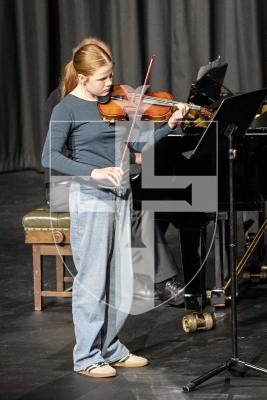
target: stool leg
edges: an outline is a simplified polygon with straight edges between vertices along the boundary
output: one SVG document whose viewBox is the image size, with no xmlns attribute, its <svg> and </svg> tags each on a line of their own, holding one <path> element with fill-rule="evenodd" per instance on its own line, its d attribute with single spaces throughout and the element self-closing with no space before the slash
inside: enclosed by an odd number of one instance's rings
<svg viewBox="0 0 267 400">
<path fill-rule="evenodd" d="M 57 287 L 57 291 L 63 291 L 64 289 L 64 267 L 63 262 L 60 256 L 56 256 L 56 277 Z"/>
<path fill-rule="evenodd" d="M 39 245 L 34 245 L 32 246 L 33 254 L 33 269 L 34 289 L 34 307 L 35 311 L 41 311 L 42 309 L 41 284 L 42 280 L 41 261 L 41 257 Z"/>
</svg>

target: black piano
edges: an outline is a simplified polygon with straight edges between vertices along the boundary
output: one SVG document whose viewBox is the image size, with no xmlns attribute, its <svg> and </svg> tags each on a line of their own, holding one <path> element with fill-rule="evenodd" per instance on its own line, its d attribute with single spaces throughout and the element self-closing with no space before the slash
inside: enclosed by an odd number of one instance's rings
<svg viewBox="0 0 267 400">
<path fill-rule="evenodd" d="M 266 114 L 255 119 L 237 147 L 237 156 L 234 162 L 234 206 L 236 211 L 264 211 L 264 203 L 267 197 L 267 132 Z M 190 128 L 190 132 L 182 131 L 172 134 L 157 144 L 154 149 L 150 149 L 155 158 L 155 176 L 203 176 L 216 175 L 216 155 L 212 150 L 198 159 L 188 159 L 182 154 L 195 148 L 205 128 Z M 200 266 L 200 260 L 197 252 L 199 241 L 200 232 L 207 223 L 214 218 L 214 213 L 169 213 L 166 209 L 166 213 L 157 213 L 156 217 L 162 225 L 164 231 L 170 222 L 180 228 L 184 265 L 184 274 L 185 282 L 189 282 Z M 229 208 L 228 171 L 228 150 L 219 151 L 218 160 L 218 211 L 227 212 Z M 189 296 L 189 308 L 195 308 L 195 300 L 200 307 L 196 307 L 198 311 L 202 309 L 201 301 L 205 288 L 205 271 L 203 270 L 186 289 L 185 293 Z M 141 176 L 132 183 L 135 208 L 140 208 L 142 200 L 154 200 L 159 198 L 156 188 L 146 191 L 141 188 Z M 169 200 L 176 199 L 174 189 L 161 192 L 162 199 Z M 217 95 L 217 104 L 222 98 L 216 92 L 209 96 L 209 106 Z M 206 106 L 207 95 L 199 105 Z M 198 104 L 201 102 L 201 96 L 197 93 Z"/>
</svg>

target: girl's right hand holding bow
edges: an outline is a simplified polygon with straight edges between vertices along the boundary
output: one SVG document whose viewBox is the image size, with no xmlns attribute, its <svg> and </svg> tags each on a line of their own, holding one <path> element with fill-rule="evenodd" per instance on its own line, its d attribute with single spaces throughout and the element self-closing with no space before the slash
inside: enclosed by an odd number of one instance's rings
<svg viewBox="0 0 267 400">
<path fill-rule="evenodd" d="M 97 181 L 107 179 L 115 186 L 120 186 L 122 181 L 123 171 L 121 167 L 105 167 L 107 168 L 95 169 L 92 171 L 91 176 L 93 179 Z"/>
</svg>

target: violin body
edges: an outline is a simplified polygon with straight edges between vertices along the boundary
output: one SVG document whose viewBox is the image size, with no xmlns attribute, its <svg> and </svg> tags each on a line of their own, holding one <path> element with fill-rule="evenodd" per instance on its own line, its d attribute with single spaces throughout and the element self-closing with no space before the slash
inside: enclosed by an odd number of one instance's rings
<svg viewBox="0 0 267 400">
<path fill-rule="evenodd" d="M 104 121 L 114 122 L 117 120 L 126 120 L 128 119 L 127 112 L 125 111 L 126 101 L 127 103 L 127 98 L 125 98 L 125 105 L 123 100 L 120 105 L 118 102 L 111 99 L 111 96 L 117 96 L 126 97 L 126 95 L 120 85 L 113 85 L 110 94 L 103 99 L 101 99 L 98 103 L 98 108 L 101 115 Z"/>
<path fill-rule="evenodd" d="M 148 120 L 157 122 L 168 121 L 173 112 L 176 108 L 179 102 L 173 100 L 173 96 L 169 93 L 164 91 L 160 91 L 152 92 L 146 95 L 142 96 L 131 87 L 126 85 L 113 85 L 109 95 L 98 99 L 98 105 L 99 111 L 104 121 L 107 121 L 113 123 L 117 120 L 128 120 L 130 117 L 135 115 L 137 108 L 138 112 L 137 115 L 143 120 Z M 213 112 L 200 106 L 193 104 L 188 104 L 190 112 L 193 111 L 199 111 L 193 115 L 201 116 L 203 120 L 212 118 Z"/>
<path fill-rule="evenodd" d="M 171 116 L 173 111 L 173 107 L 164 105 L 155 104 L 150 106 L 143 112 L 142 117 L 143 120 L 148 120 L 161 122 L 162 121 L 167 121 L 170 117 Z M 173 96 L 169 93 L 164 91 L 154 91 L 156 92 L 151 92 L 147 95 L 154 98 L 155 98 L 167 100 L 171 101 L 173 100 Z"/>
<path fill-rule="evenodd" d="M 135 94 L 135 90 L 129 86 L 123 85 L 113 85 L 110 95 L 105 99 L 98 102 L 99 111 L 104 121 L 114 122 L 117 120 L 128 120 L 130 116 L 134 114 L 137 106 L 139 97 Z M 164 105 L 154 104 L 150 105 L 141 101 L 138 111 L 138 114 L 142 120 L 159 121 L 167 121 L 171 116 L 173 107 Z M 155 102 L 164 100 L 171 101 L 173 100 L 173 96 L 169 93 L 164 91 L 157 91 L 155 92 L 151 92 L 146 96 L 155 99 Z"/>
</svg>

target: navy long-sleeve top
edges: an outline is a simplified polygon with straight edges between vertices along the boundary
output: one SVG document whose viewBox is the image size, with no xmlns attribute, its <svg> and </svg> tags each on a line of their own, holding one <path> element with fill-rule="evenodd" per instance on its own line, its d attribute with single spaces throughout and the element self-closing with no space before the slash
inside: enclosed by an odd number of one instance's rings
<svg viewBox="0 0 267 400">
<path fill-rule="evenodd" d="M 114 166 L 119 166 L 125 144 L 129 130 L 130 122 L 123 123 L 109 124 L 103 121 L 99 113 L 96 101 L 90 101 L 82 99 L 74 95 L 69 94 L 58 104 L 54 107 L 51 118 L 49 131 L 47 135 L 42 154 L 42 165 L 46 168 L 50 168 L 59 172 L 65 175 L 80 176 L 86 176 L 88 179 L 93 169 Z M 153 132 L 140 133 L 140 129 L 135 129 L 131 143 L 134 151 L 141 151 L 145 141 L 152 145 L 168 135 L 172 131 L 169 127 L 167 122 Z M 72 156 L 68 157 L 63 154 L 63 148 L 66 144 Z"/>
</svg>

